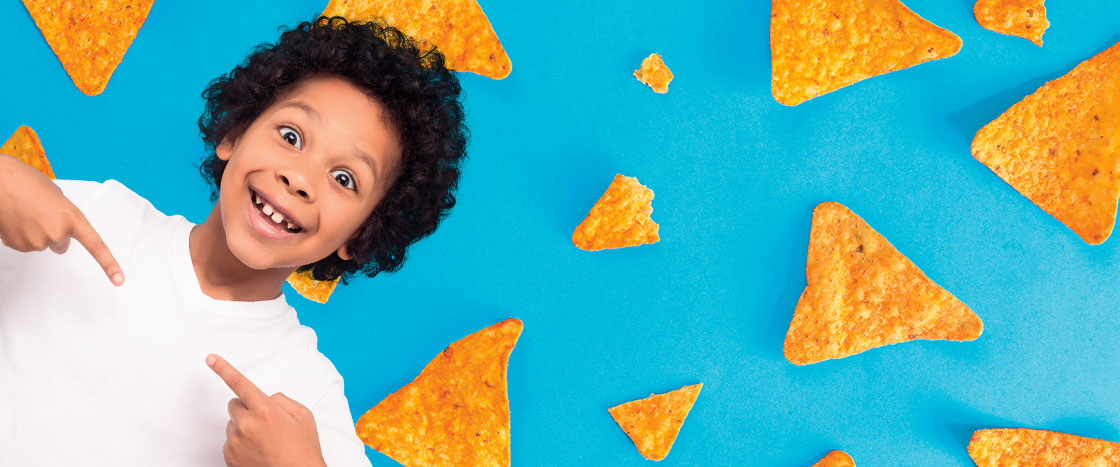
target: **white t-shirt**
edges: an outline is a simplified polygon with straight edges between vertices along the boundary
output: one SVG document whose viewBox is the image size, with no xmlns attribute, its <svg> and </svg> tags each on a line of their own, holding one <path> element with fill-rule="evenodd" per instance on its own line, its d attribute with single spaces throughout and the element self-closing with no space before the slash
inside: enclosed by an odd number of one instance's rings
<svg viewBox="0 0 1120 467">
<path fill-rule="evenodd" d="M 226 438 L 227 404 L 235 395 L 203 361 L 208 353 L 220 354 L 266 394 L 281 392 L 313 411 L 325 462 L 330 466 L 370 466 L 350 414 L 341 376 L 330 361 L 317 350 L 314 330 L 301 325 L 283 296 L 268 301 L 244 302 L 214 300 L 202 293 L 189 255 L 188 234 L 194 225 L 181 216 L 165 216 L 144 199 L 114 180 L 103 183 L 59 180 L 55 182 L 83 213 L 108 246 L 125 273 L 125 284 L 115 288 L 81 244 L 71 238 L 67 253 L 59 255 L 49 251 L 21 253 L 0 245 L 0 466 L 126 465 L 131 466 L 224 465 L 222 448 Z"/>
</svg>

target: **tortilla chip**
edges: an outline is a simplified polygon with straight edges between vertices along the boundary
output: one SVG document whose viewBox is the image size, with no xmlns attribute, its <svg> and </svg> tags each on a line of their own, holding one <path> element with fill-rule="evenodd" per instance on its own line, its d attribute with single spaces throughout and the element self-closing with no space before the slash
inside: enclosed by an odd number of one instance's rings
<svg viewBox="0 0 1120 467">
<path fill-rule="evenodd" d="M 1025 38 L 1039 46 L 1043 45 L 1042 36 L 1049 25 L 1046 15 L 1044 4 L 1044 0 L 978 0 L 974 6 L 974 15 L 979 25 L 994 32 Z"/>
<path fill-rule="evenodd" d="M 49 45 L 79 90 L 86 95 L 95 96 L 102 92 L 146 19 L 155 0 L 23 0 L 24 4 Z"/>
<path fill-rule="evenodd" d="M 611 416 L 635 444 L 641 455 L 647 459 L 657 461 L 664 459 L 672 447 L 684 421 L 700 393 L 702 383 L 683 387 L 673 391 L 661 394 L 652 394 L 646 398 L 621 404 L 608 409 Z"/>
<path fill-rule="evenodd" d="M 578 248 L 588 251 L 634 246 L 659 242 L 658 226 L 651 218 L 653 191 L 640 184 L 636 178 L 617 174 L 608 188 L 592 208 L 587 217 L 577 226 L 572 235 L 573 244 Z"/>
<path fill-rule="evenodd" d="M 1120 466 L 1120 443 L 1043 430 L 1019 428 L 1020 429 L 985 429 L 974 432 L 967 448 L 970 456 L 978 467 L 1015 466 Z"/>
<path fill-rule="evenodd" d="M 45 151 L 41 145 L 36 133 L 29 126 L 20 126 L 7 141 L 0 148 L 0 153 L 6 154 L 12 156 L 37 169 L 51 179 L 56 179 L 50 164 L 45 155 Z"/>
<path fill-rule="evenodd" d="M 480 5 L 474 0 L 330 0 L 322 16 L 342 16 L 353 21 L 367 21 L 381 17 L 387 24 L 416 39 L 424 51 L 434 46 L 445 56 L 447 69 L 474 73 L 494 79 L 502 79 L 509 75 L 512 65 L 510 60 Z"/>
<path fill-rule="evenodd" d="M 338 279 L 331 281 L 320 281 L 313 278 L 312 271 L 309 270 L 304 272 L 293 271 L 287 278 L 288 284 L 292 286 L 295 291 L 305 298 L 320 303 L 325 304 L 340 280 Z"/>
<path fill-rule="evenodd" d="M 972 142 L 972 154 L 1023 195 L 1071 229 L 1089 244 L 1100 244 L 1108 238 L 1114 228 L 1120 187 L 1120 42 L 1082 63 L 1063 76 L 1047 83 L 979 130 Z"/>
<path fill-rule="evenodd" d="M 962 46 L 962 40 L 952 33 L 926 21 L 897 0 L 772 0 L 770 39 L 772 55 L 772 93 L 777 102 L 791 106 L 865 79 L 956 54 Z"/>
<path fill-rule="evenodd" d="M 668 85 L 673 80 L 673 74 L 666 66 L 658 54 L 652 53 L 642 61 L 640 68 L 634 71 L 633 75 L 641 82 L 647 85 L 656 92 L 663 94 L 667 93 Z"/>
<path fill-rule="evenodd" d="M 406 466 L 478 465 L 495 466 L 510 464 L 510 420 L 506 376 L 508 360 L 522 330 L 522 321 L 511 318 L 474 333 L 450 345 L 428 364 L 412 382 L 387 397 L 360 417 L 354 428 L 364 443 Z"/>
<path fill-rule="evenodd" d="M 825 202 L 814 208 L 807 261 L 807 286 L 800 297 L 784 343 L 784 354 L 791 363 L 802 365 L 853 355 L 873 348 L 918 339 L 963 341 L 976 339 L 981 334 L 983 325 L 979 317 L 951 294 L 934 283 L 911 262 L 860 218 L 838 202 Z"/>
<path fill-rule="evenodd" d="M 855 467 L 854 460 L 846 453 L 842 451 L 832 451 L 811 467 Z"/>
</svg>

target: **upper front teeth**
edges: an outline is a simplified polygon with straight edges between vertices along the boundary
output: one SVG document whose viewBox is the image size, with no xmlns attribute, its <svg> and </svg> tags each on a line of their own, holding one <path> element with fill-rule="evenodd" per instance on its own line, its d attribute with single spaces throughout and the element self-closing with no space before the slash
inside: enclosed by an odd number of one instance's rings
<svg viewBox="0 0 1120 467">
<path fill-rule="evenodd" d="M 254 200 L 256 203 L 262 205 L 261 210 L 265 215 L 270 217 L 275 223 L 282 223 L 286 220 L 279 212 L 275 211 L 273 207 L 266 202 L 263 202 L 259 197 L 255 195 Z M 294 229 L 296 226 L 290 222 L 286 222 L 289 229 Z"/>
</svg>

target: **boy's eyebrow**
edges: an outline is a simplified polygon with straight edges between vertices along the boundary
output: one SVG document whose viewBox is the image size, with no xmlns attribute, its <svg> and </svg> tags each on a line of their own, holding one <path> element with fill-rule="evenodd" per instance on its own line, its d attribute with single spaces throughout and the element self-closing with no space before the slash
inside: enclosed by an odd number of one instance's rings
<svg viewBox="0 0 1120 467">
<path fill-rule="evenodd" d="M 294 101 L 284 104 L 280 108 L 291 107 L 297 108 L 302 110 L 312 118 L 318 122 L 320 120 L 319 115 L 316 110 L 309 105 L 299 101 Z"/>
<path fill-rule="evenodd" d="M 354 154 L 365 163 L 369 166 L 371 171 L 373 172 L 375 181 L 381 179 L 380 172 L 376 164 L 375 159 L 361 149 L 355 145 L 353 148 Z"/>
</svg>

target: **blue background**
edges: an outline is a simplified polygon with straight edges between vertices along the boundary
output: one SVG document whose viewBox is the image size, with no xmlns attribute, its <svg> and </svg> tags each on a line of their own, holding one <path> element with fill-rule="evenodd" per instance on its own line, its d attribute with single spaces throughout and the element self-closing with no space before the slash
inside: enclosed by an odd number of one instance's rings
<svg viewBox="0 0 1120 467">
<path fill-rule="evenodd" d="M 1120 331 L 1120 239 L 1091 247 L 972 158 L 968 146 L 975 131 L 1036 88 L 1120 40 L 1120 2 L 1049 1 L 1045 47 L 982 29 L 972 17 L 972 0 L 907 0 L 907 6 L 965 41 L 958 55 L 861 82 L 795 107 L 779 106 L 770 95 L 769 2 L 713 0 L 698 6 L 663 0 L 634 5 L 596 1 L 539 2 L 483 0 L 482 6 L 513 62 L 512 75 L 501 81 L 461 73 L 472 137 L 456 208 L 434 235 L 415 246 L 401 272 L 340 287 L 325 307 L 288 294 L 302 321 L 317 331 L 321 349 L 343 374 L 354 418 L 409 381 L 448 343 L 507 317 L 519 317 L 526 326 L 509 364 L 513 462 L 517 465 L 648 465 L 605 410 L 616 404 L 701 381 L 705 386 L 664 465 L 808 466 L 832 449 L 845 449 L 860 466 L 972 465 L 965 449 L 972 430 L 989 427 L 1033 427 L 1120 441 Z M 278 38 L 278 27 L 313 18 L 326 1 L 158 1 L 103 94 L 89 98 L 75 88 L 19 1 L 0 3 L 0 141 L 23 123 L 36 129 L 59 178 L 117 179 L 170 214 L 201 222 L 210 210 L 207 187 L 194 167 L 204 154 L 196 126 L 204 85 L 242 60 L 251 46 Z M 848 205 L 938 283 L 969 305 L 985 321 L 984 335 L 969 343 L 918 341 L 799 368 L 782 358 L 782 341 L 802 288 L 812 207 L 830 199 Z M 652 217 L 661 227 L 659 244 L 591 253 L 573 248 L 569 237 L 616 173 L 634 176 L 656 192 Z M 650 52 L 659 52 L 676 76 L 667 95 L 655 94 L 630 75 Z M 394 465 L 387 457 L 366 448 L 375 465 Z"/>
</svg>

